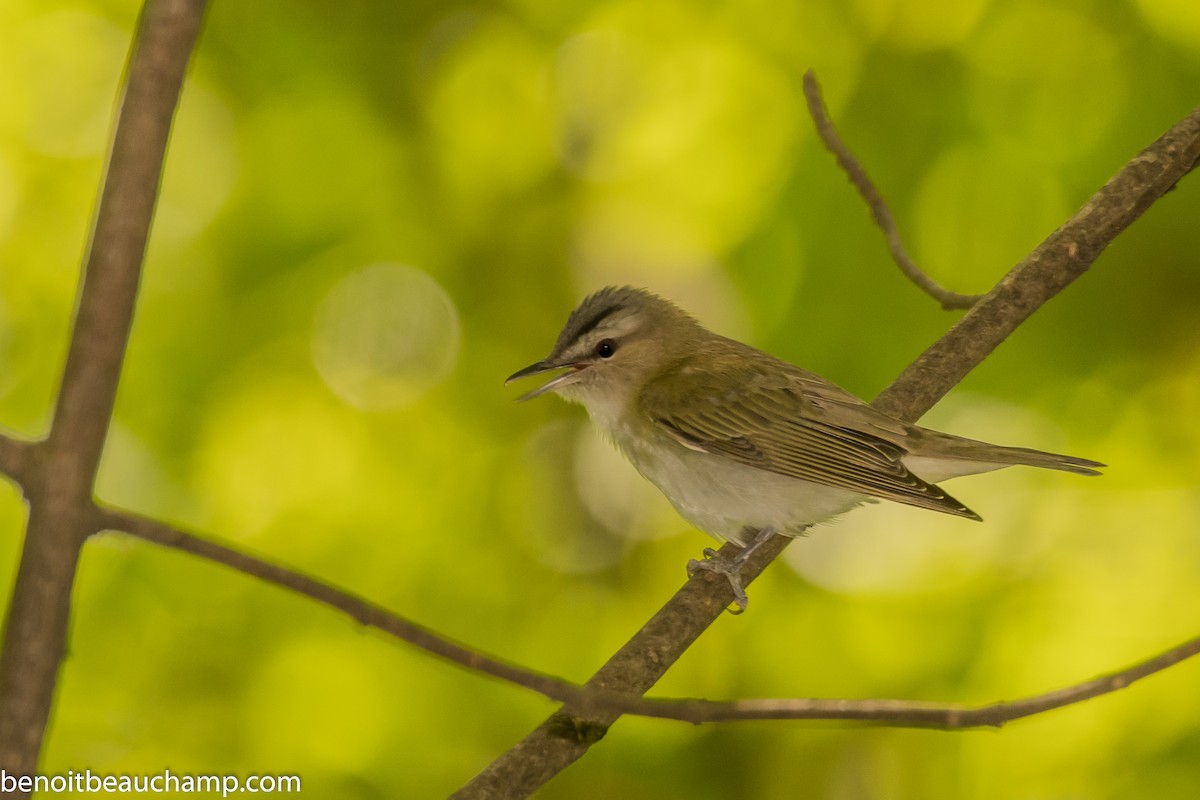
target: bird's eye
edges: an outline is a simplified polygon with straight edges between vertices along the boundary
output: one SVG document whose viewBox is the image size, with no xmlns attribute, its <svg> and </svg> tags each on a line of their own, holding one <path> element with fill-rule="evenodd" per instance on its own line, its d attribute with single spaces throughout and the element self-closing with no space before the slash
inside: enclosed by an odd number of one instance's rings
<svg viewBox="0 0 1200 800">
<path fill-rule="evenodd" d="M 605 359 L 611 358 L 615 353 L 617 349 L 616 341 L 609 339 L 605 339 L 597 344 L 595 350 L 596 355 Z"/>
</svg>

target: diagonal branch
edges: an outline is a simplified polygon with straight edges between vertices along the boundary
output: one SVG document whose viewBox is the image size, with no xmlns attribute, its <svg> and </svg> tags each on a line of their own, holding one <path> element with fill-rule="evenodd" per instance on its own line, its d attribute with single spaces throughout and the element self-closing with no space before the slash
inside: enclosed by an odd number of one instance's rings
<svg viewBox="0 0 1200 800">
<path fill-rule="evenodd" d="M 168 136 L 189 56 L 199 31 L 205 0 L 149 0 L 143 10 L 131 52 L 126 83 L 85 267 L 74 325 L 48 443 L 52 451 L 71 451 L 72 479 L 80 492 L 90 492 L 111 418 L 131 324 L 144 253 L 157 197 Z"/>
<path fill-rule="evenodd" d="M 169 130 L 187 63 L 201 23 L 205 0 L 148 0 L 141 14 L 127 70 L 125 89 L 84 271 L 64 374 L 48 439 L 25 448 L 18 471 L 30 505 L 29 522 L 5 627 L 0 663 L 0 768 L 17 775 L 33 773 L 50 711 L 59 666 L 65 651 L 72 584 L 82 543 L 93 530 L 92 487 L 113 410 Z M 10 456 L 19 450 L 5 446 Z"/>
<path fill-rule="evenodd" d="M 1200 111 L 1199 107 L 1126 165 L 1069 220 L 998 283 L 991 292 L 877 398 L 874 405 L 904 419 L 917 420 L 1037 309 L 1083 273 L 1114 238 L 1192 169 L 1200 158 Z M 731 600 L 728 585 L 711 575 L 698 573 L 588 682 L 612 691 L 643 692 L 657 681 Z M 553 715 L 456 793 L 455 798 L 524 798 L 584 754 L 616 718 L 617 714 L 583 715 L 569 705 Z M 778 536 L 758 551 L 743 574 L 744 582 L 758 575 L 789 541 Z M 736 549 L 727 543 L 721 550 L 727 555 Z"/>
<path fill-rule="evenodd" d="M 1200 158 L 1200 108 L 1196 109 L 1135 157 L 1086 202 L 1083 207 L 1024 258 L 949 331 L 919 356 L 873 403 L 877 408 L 902 418 L 919 419 L 1035 311 L 1087 271 L 1105 248 L 1122 232 L 1199 164 Z"/>
<path fill-rule="evenodd" d="M 809 70 L 803 75 L 803 88 L 809 112 L 814 121 L 818 134 L 868 206 L 876 223 L 884 233 L 887 246 L 892 258 L 904 275 L 947 310 L 969 308 L 981 299 L 984 295 L 966 295 L 944 288 L 919 268 L 910 258 L 902 242 L 897 224 L 883 197 L 865 170 L 841 139 L 825 107 L 820 86 L 813 72 Z"/>
</svg>

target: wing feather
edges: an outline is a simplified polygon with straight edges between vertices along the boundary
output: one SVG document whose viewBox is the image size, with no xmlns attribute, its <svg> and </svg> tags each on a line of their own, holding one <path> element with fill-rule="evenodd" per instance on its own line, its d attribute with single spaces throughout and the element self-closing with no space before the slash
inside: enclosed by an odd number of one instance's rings
<svg viewBox="0 0 1200 800">
<path fill-rule="evenodd" d="M 903 422 L 882 413 L 816 375 L 753 350 L 754 358 L 705 356 L 703 366 L 689 359 L 647 384 L 640 396 L 641 411 L 660 429 L 689 448 L 726 457 L 743 464 L 790 477 L 974 519 L 979 516 L 937 486 L 914 475 L 901 460 L 909 452 L 904 443 L 911 428 Z"/>
</svg>

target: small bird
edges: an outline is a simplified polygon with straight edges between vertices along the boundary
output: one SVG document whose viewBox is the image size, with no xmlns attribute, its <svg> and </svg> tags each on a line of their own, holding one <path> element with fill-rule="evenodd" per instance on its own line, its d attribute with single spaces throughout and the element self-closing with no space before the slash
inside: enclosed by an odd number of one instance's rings
<svg viewBox="0 0 1200 800">
<path fill-rule="evenodd" d="M 922 428 L 882 412 L 820 376 L 737 341 L 710 332 L 675 304 L 646 290 L 627 287 L 606 287 L 585 298 L 569 317 L 548 357 L 512 374 L 505 383 L 557 369 L 565 371 L 519 398 L 520 402 L 550 392 L 585 406 L 593 422 L 691 524 L 720 540 L 730 540 L 743 549 L 728 561 L 705 549 L 706 560 L 689 562 L 689 574 L 700 568 L 725 575 L 731 582 L 739 614 L 748 601 L 738 573 L 754 549 L 775 534 L 797 537 L 814 524 L 828 520 L 876 497 L 975 520 L 982 518 L 935 484 L 946 479 L 1020 464 L 1096 476 L 1100 462 L 1030 449 L 995 445 Z"/>
</svg>

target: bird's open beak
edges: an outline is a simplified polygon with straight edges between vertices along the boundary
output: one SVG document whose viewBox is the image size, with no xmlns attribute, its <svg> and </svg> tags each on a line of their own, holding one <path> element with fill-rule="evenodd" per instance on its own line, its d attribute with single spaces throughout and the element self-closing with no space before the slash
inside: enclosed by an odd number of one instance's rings
<svg viewBox="0 0 1200 800">
<path fill-rule="evenodd" d="M 583 365 L 554 363 L 547 359 L 533 364 L 514 373 L 505 380 L 506 385 L 515 380 L 565 367 L 566 371 L 556 376 L 539 387 L 516 398 L 517 403 L 535 398 L 564 384 L 569 382 L 583 369 Z"/>
</svg>

